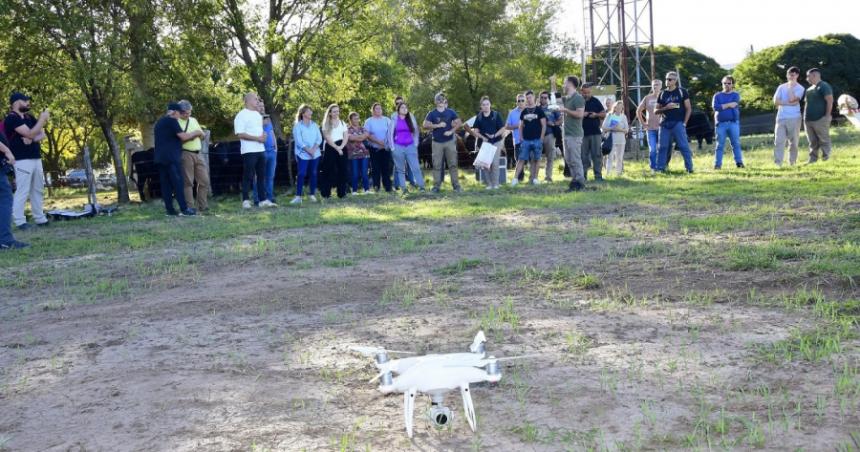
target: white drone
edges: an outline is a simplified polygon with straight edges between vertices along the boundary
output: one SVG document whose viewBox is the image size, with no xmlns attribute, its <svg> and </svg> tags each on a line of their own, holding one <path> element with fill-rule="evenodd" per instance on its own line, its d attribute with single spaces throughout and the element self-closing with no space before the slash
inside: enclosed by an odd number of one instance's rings
<svg viewBox="0 0 860 452">
<path fill-rule="evenodd" d="M 430 420 L 438 427 L 446 426 L 452 418 L 451 409 L 442 405 L 445 392 L 459 388 L 462 396 L 465 414 L 472 430 L 476 431 L 475 412 L 469 388 L 470 383 L 487 382 L 498 382 L 502 375 L 497 361 L 521 358 L 525 356 L 501 358 L 486 355 L 484 344 L 486 340 L 483 331 L 479 331 L 469 348 L 470 352 L 464 353 L 434 354 L 389 360 L 388 353 L 409 354 L 412 352 L 388 351 L 380 347 L 353 346 L 349 349 L 374 358 L 380 373 L 369 382 L 380 380 L 379 390 L 384 394 L 395 392 L 404 393 L 404 415 L 407 435 L 411 438 L 413 434 L 413 418 L 415 399 L 418 393 L 427 394 L 431 400 Z"/>
</svg>

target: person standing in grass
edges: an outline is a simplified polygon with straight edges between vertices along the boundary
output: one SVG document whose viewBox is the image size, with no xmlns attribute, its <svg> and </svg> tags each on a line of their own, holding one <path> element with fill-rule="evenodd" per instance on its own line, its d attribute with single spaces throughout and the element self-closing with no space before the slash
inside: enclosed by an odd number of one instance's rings
<svg viewBox="0 0 860 452">
<path fill-rule="evenodd" d="M 390 145 L 386 141 L 389 126 L 391 119 L 384 116 L 381 104 L 377 102 L 372 105 L 371 110 L 371 116 L 365 120 L 364 127 L 368 133 L 367 146 L 370 155 L 371 177 L 374 190 L 378 192 L 383 188 L 387 192 L 392 192 L 392 158 L 390 149 Z"/>
<path fill-rule="evenodd" d="M 648 147 L 649 145 L 649 165 L 651 170 L 655 171 L 657 167 L 658 143 L 660 124 L 660 116 L 655 114 L 655 110 L 659 94 L 662 88 L 662 80 L 653 80 L 651 86 L 651 92 L 646 96 L 642 100 L 637 108 L 636 114 L 640 124 L 646 128 Z"/>
<path fill-rule="evenodd" d="M 732 147 L 735 163 L 738 168 L 744 168 L 740 139 L 740 94 L 734 90 L 734 78 L 728 75 L 722 78 L 722 91 L 714 94 L 712 104 L 716 125 L 717 139 L 715 153 L 715 169 L 721 169 L 726 137 L 728 136 Z"/>
<path fill-rule="evenodd" d="M 246 93 L 244 97 L 244 108 L 234 117 L 234 132 L 240 140 L 240 150 L 243 162 L 242 199 L 242 208 L 249 209 L 253 206 L 249 196 L 253 184 L 256 179 L 258 187 L 264 187 L 266 165 L 265 156 L 265 143 L 268 137 L 263 128 L 263 119 L 259 111 L 259 97 L 254 93 Z M 270 205 L 267 200 L 266 206 Z"/>
<path fill-rule="evenodd" d="M 520 118 L 522 110 L 525 104 L 525 96 L 519 93 L 516 97 L 516 105 L 514 109 L 510 110 L 506 120 L 505 130 L 512 131 L 512 136 L 514 148 L 514 158 L 518 156 L 521 143 L 520 126 Z M 520 180 L 524 177 L 521 175 Z"/>
<path fill-rule="evenodd" d="M 825 162 L 829 159 L 831 151 L 831 142 L 829 134 L 830 123 L 832 119 L 831 115 L 833 104 L 833 92 L 831 86 L 821 79 L 821 74 L 819 68 L 812 68 L 806 72 L 807 80 L 810 84 L 805 93 L 806 100 L 804 114 L 804 122 L 809 143 L 809 163 L 815 163 L 818 159 L 819 149 L 821 153 L 821 157 Z"/>
<path fill-rule="evenodd" d="M 627 118 L 624 111 L 624 101 L 616 101 L 612 107 L 611 113 L 605 118 L 602 126 L 602 130 L 611 134 L 612 144 L 612 149 L 607 159 L 606 170 L 608 175 L 615 169 L 617 176 L 621 176 L 623 172 L 623 160 L 626 143 L 626 135 L 629 128 Z"/>
<path fill-rule="evenodd" d="M 688 92 L 684 89 L 678 86 L 678 74 L 671 70 L 665 77 L 666 89 L 660 92 L 655 113 L 662 115 L 661 126 L 659 134 L 659 142 L 657 171 L 664 172 L 667 167 L 668 156 L 671 151 L 670 144 L 672 140 L 679 146 L 687 173 L 693 173 L 692 153 L 690 149 L 686 132 L 686 126 L 692 113 L 691 104 Z"/>
<path fill-rule="evenodd" d="M 601 144 L 601 122 L 606 116 L 606 111 L 602 102 L 591 95 L 592 84 L 587 83 L 582 86 L 581 92 L 585 102 L 583 122 L 582 120 L 584 133 L 581 156 L 584 175 L 586 179 L 589 168 L 593 169 L 594 178 L 597 182 L 603 180 L 602 174 L 603 158 Z"/>
<path fill-rule="evenodd" d="M 369 134 L 361 124 L 358 112 L 350 112 L 348 118 L 349 120 L 347 150 L 347 154 L 351 167 L 351 186 L 353 195 L 358 194 L 358 186 L 359 178 L 361 178 L 364 195 L 370 192 L 370 181 L 368 171 L 369 153 L 364 143 L 369 139 Z"/>
<path fill-rule="evenodd" d="M 797 82 L 801 71 L 796 67 L 792 66 L 786 72 L 787 82 L 779 85 L 772 99 L 778 110 L 776 117 L 774 149 L 774 160 L 777 166 L 782 166 L 784 157 L 784 150 L 787 141 L 789 145 L 789 165 L 795 165 L 797 160 L 799 135 L 801 127 L 802 116 L 800 104 L 805 92 L 804 87 Z"/>
<path fill-rule="evenodd" d="M 487 183 L 487 189 L 497 189 L 500 187 L 499 180 L 499 161 L 502 149 L 504 145 L 504 138 L 506 131 L 500 113 L 492 109 L 491 103 L 489 97 L 483 96 L 480 103 L 481 107 L 471 128 L 467 123 L 465 126 L 466 131 L 476 138 L 492 145 L 496 148 L 494 156 L 488 172 Z"/>
<path fill-rule="evenodd" d="M 154 160 L 158 168 L 160 177 L 162 197 L 167 215 L 196 215 L 195 209 L 188 207 L 184 192 L 182 174 L 182 143 L 203 136 L 202 130 L 191 132 L 184 132 L 178 123 L 179 113 L 182 108 L 178 103 L 169 103 L 167 112 L 154 124 Z M 174 195 L 179 206 L 179 213 L 173 208 L 173 201 Z"/>
<path fill-rule="evenodd" d="M 562 99 L 563 104 L 560 110 L 563 116 L 563 137 L 564 157 L 570 172 L 571 180 L 567 191 L 579 191 L 585 189 L 585 180 L 582 162 L 582 154 L 581 150 L 584 133 L 582 123 L 585 112 L 585 100 L 577 91 L 580 85 L 580 80 L 574 76 L 567 76 L 563 86 L 565 95 Z M 556 79 L 554 75 L 550 79 L 552 92 L 556 92 Z"/>
<path fill-rule="evenodd" d="M 0 134 L 0 167 L 0 251 L 11 249 L 20 249 L 29 247 L 29 244 L 22 242 L 16 240 L 13 235 L 11 226 L 12 222 L 12 210 L 13 198 L 12 189 L 9 183 L 7 173 L 14 171 L 15 158 L 9 147 L 4 134 Z"/>
<path fill-rule="evenodd" d="M 294 144 L 294 151 L 297 162 L 296 194 L 290 204 L 301 204 L 305 178 L 309 179 L 309 200 L 313 202 L 317 201 L 315 194 L 317 186 L 317 175 L 321 152 L 322 137 L 319 126 L 312 120 L 313 110 L 308 106 L 303 104 L 298 108 L 292 132 Z"/>
<path fill-rule="evenodd" d="M 392 143 L 392 154 L 395 165 L 395 178 L 404 194 L 408 192 L 406 181 L 406 166 L 413 168 L 414 181 L 418 186 L 421 192 L 425 191 L 424 178 L 419 165 L 417 146 L 419 142 L 419 136 L 417 123 L 414 117 L 410 112 L 407 104 L 403 102 L 398 105 L 395 118 L 389 129 L 387 142 Z"/>
<path fill-rule="evenodd" d="M 265 108 L 264 103 L 260 100 L 259 107 L 259 111 L 263 118 L 263 127 L 267 137 L 265 144 L 265 158 L 266 162 L 265 181 L 261 190 L 257 192 L 258 196 L 258 200 L 266 201 L 265 206 L 272 207 L 277 207 L 274 194 L 274 181 L 277 164 L 277 141 L 270 116 L 265 113 Z M 259 203 L 264 207 L 264 202 Z"/>
<path fill-rule="evenodd" d="M 524 93 L 526 101 L 525 107 L 521 111 L 519 124 L 520 134 L 522 138 L 514 176 L 511 182 L 511 186 L 516 186 L 518 182 L 518 175 L 526 169 L 524 167 L 527 160 L 530 164 L 530 183 L 537 186 L 540 182 L 537 178 L 538 165 L 543 147 L 542 139 L 546 133 L 546 116 L 542 108 L 535 104 L 535 97 L 533 91 L 529 90 Z"/>
<path fill-rule="evenodd" d="M 438 93 L 434 98 L 436 108 L 428 113 L 423 123 L 423 127 L 432 131 L 432 147 L 433 175 L 434 183 L 432 191 L 438 194 L 442 181 L 442 177 L 446 161 L 454 192 L 462 192 L 458 177 L 457 144 L 455 133 L 460 126 L 461 121 L 456 112 L 448 107 L 447 97 L 442 93 Z M 417 169 L 413 168 L 413 173 Z"/>
<path fill-rule="evenodd" d="M 320 190 L 322 198 L 330 198 L 332 187 L 335 187 L 338 198 L 343 198 L 347 195 L 348 179 L 348 167 L 349 163 L 345 148 L 348 141 L 348 128 L 346 123 L 340 119 L 340 107 L 336 104 L 331 104 L 327 110 L 323 122 L 323 130 L 324 148 L 320 170 Z"/>
<path fill-rule="evenodd" d="M 189 204 L 195 200 L 193 187 L 195 182 L 197 183 L 197 191 L 196 206 L 198 211 L 203 212 L 208 211 L 208 196 L 210 188 L 209 172 L 206 164 L 200 154 L 202 147 L 201 135 L 182 143 L 182 166 L 184 177 L 184 197 Z M 196 119 L 191 116 L 193 106 L 188 100 L 181 100 L 177 103 L 181 109 L 178 119 L 180 127 L 186 133 L 204 132 Z"/>
<path fill-rule="evenodd" d="M 555 157 L 557 140 L 561 141 L 561 122 L 562 120 L 560 111 L 552 111 L 548 110 L 550 96 L 548 91 L 542 91 L 539 96 L 539 103 L 546 116 L 547 127 L 546 132 L 542 140 L 542 145 L 546 161 L 544 181 L 552 183 L 553 167 Z"/>
<path fill-rule="evenodd" d="M 45 182 L 40 143 L 46 138 L 44 128 L 50 116 L 47 109 L 41 112 L 37 120 L 30 112 L 30 97 L 17 91 L 10 95 L 10 110 L 4 120 L 4 129 L 8 142 L 8 146 L 15 158 L 14 170 L 16 185 L 13 200 L 13 220 L 17 228 L 25 231 L 33 226 L 26 221 L 25 206 L 29 198 L 31 210 L 36 226 L 47 226 L 49 222 L 43 211 L 43 199 Z"/>
</svg>

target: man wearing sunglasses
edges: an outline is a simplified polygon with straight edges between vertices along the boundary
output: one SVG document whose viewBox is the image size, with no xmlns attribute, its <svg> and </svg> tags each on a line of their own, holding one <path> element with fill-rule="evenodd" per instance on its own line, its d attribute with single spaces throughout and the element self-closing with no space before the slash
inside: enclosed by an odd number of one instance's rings
<svg viewBox="0 0 860 452">
<path fill-rule="evenodd" d="M 693 173 L 692 153 L 690 149 L 686 132 L 686 125 L 692 113 L 691 104 L 688 92 L 678 86 L 678 73 L 671 71 L 666 74 L 665 81 L 666 87 L 659 95 L 655 113 L 662 115 L 661 126 L 659 134 L 659 143 L 657 171 L 666 172 L 668 154 L 671 152 L 670 143 L 673 139 L 677 143 L 684 159 L 685 168 L 688 173 Z"/>
</svg>

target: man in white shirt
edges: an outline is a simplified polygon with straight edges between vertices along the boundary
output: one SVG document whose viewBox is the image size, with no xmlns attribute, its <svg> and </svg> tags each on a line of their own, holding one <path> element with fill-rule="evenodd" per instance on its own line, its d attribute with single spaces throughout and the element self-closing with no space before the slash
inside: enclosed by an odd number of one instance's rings
<svg viewBox="0 0 860 452">
<path fill-rule="evenodd" d="M 774 160 L 777 166 L 782 166 L 784 157 L 784 150 L 788 141 L 789 147 L 789 165 L 795 165 L 798 157 L 798 144 L 802 118 L 800 103 L 804 96 L 805 88 L 797 82 L 801 71 L 796 67 L 792 66 L 787 70 L 786 75 L 787 82 L 779 85 L 773 97 L 773 101 L 778 110 L 776 118 L 774 149 Z"/>
<path fill-rule="evenodd" d="M 263 119 L 259 111 L 259 97 L 254 93 L 246 93 L 244 97 L 244 109 L 237 114 L 234 120 L 234 132 L 239 139 L 241 146 L 240 150 L 243 161 L 242 202 L 243 208 L 248 209 L 252 206 L 249 196 L 255 176 L 259 187 L 264 185 L 266 165 L 265 150 L 266 135 L 263 128 Z M 265 200 L 259 203 L 261 207 L 269 207 L 271 201 Z"/>
</svg>

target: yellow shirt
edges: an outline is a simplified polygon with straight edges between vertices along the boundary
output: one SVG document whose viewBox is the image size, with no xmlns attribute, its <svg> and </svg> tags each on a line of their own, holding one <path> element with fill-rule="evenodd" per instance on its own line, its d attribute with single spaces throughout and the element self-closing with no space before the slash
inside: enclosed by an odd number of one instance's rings
<svg viewBox="0 0 860 452">
<path fill-rule="evenodd" d="M 187 133 L 191 133 L 202 129 L 195 117 L 189 117 L 189 120 L 186 121 L 180 118 L 178 120 L 180 127 Z M 195 138 L 182 144 L 182 149 L 184 150 L 198 152 L 202 149 L 202 143 L 200 138 Z"/>
</svg>

